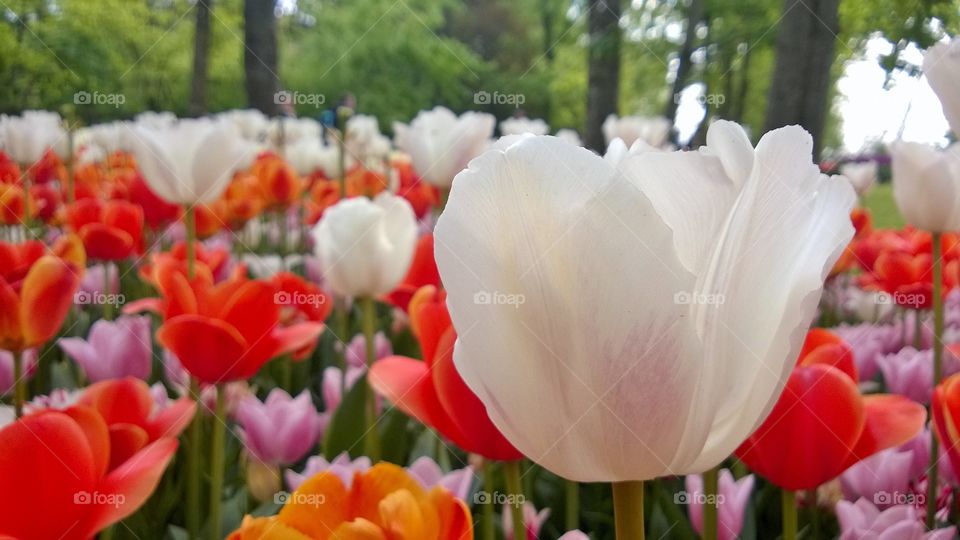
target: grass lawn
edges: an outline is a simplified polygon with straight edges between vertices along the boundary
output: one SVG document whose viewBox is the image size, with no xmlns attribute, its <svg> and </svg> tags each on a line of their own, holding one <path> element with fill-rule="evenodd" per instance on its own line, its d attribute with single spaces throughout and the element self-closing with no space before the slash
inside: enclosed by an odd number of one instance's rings
<svg viewBox="0 0 960 540">
<path fill-rule="evenodd" d="M 892 184 L 888 182 L 889 183 L 877 184 L 863 200 L 863 205 L 871 211 L 874 228 L 900 228 L 904 226 L 904 221 L 897 209 L 892 192 Z"/>
</svg>

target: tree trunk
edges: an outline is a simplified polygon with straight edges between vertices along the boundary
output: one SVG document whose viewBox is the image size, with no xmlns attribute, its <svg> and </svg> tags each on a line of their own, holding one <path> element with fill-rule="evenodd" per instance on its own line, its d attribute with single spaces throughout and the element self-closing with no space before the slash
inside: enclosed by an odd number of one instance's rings
<svg viewBox="0 0 960 540">
<path fill-rule="evenodd" d="M 605 142 L 601 126 L 608 115 L 618 113 L 621 34 L 619 24 L 621 11 L 620 0 L 588 0 L 588 27 L 589 37 L 588 60 L 588 81 L 585 135 L 584 142 L 587 147 L 599 152 L 605 150 Z"/>
<path fill-rule="evenodd" d="M 767 107 L 765 131 L 792 124 L 799 124 L 812 134 L 814 142 L 814 159 L 819 157 L 829 105 L 831 78 L 836 36 L 839 32 L 838 8 L 840 0 L 784 0 L 784 14 L 777 39 L 776 62 Z"/>
<path fill-rule="evenodd" d="M 703 6 L 703 0 L 690 0 L 687 10 L 685 37 L 679 53 L 679 63 L 672 89 L 671 96 L 666 105 L 664 115 L 671 123 L 675 123 L 676 112 L 678 107 L 680 95 L 685 86 L 692 64 L 691 58 L 696 40 L 696 27 L 704 17 Z"/>
<path fill-rule="evenodd" d="M 245 44 L 244 63 L 246 79 L 245 83 L 249 106 L 272 116 L 279 112 L 277 93 L 280 89 L 277 62 L 277 33 L 274 0 L 244 0 L 244 34 Z"/>
<path fill-rule="evenodd" d="M 197 0 L 196 7 L 194 53 L 189 112 L 193 116 L 201 116 L 207 113 L 207 83 L 208 65 L 211 36 L 211 15 L 213 0 Z"/>
</svg>

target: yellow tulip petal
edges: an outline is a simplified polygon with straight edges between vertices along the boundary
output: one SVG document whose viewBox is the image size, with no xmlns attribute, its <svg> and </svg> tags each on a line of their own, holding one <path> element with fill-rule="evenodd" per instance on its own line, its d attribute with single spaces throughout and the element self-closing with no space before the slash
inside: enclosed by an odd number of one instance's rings
<svg viewBox="0 0 960 540">
<path fill-rule="evenodd" d="M 391 540 L 431 540 L 436 538 L 437 532 L 437 513 L 426 505 L 421 508 L 421 504 L 409 491 L 401 489 L 389 494 L 380 501 L 379 507 L 382 526 L 390 536 Z"/>
<path fill-rule="evenodd" d="M 325 472 L 312 477 L 302 484 L 294 493 L 290 494 L 289 499 L 278 515 L 279 520 L 284 524 L 297 530 L 315 540 L 327 540 L 334 529 L 344 522 L 350 520 L 348 492 L 342 481 L 333 473 Z"/>
<path fill-rule="evenodd" d="M 341 525 L 331 534 L 331 539 L 340 540 L 386 540 L 386 537 L 381 529 L 373 523 L 360 517 L 359 519 Z"/>
<path fill-rule="evenodd" d="M 80 277 L 71 265 L 52 255 L 46 255 L 37 260 L 26 275 L 21 291 L 21 324 L 26 348 L 43 343 L 53 337 L 59 329 L 74 300 L 74 294 L 79 286 Z"/>
<path fill-rule="evenodd" d="M 404 468 L 388 463 L 379 463 L 364 473 L 356 476 L 353 483 L 351 497 L 352 501 L 351 508 L 353 516 L 363 518 L 382 526 L 380 511 L 380 501 L 390 494 L 398 490 L 407 490 L 417 500 L 425 498 L 426 494 L 419 482 L 411 477 Z"/>
</svg>

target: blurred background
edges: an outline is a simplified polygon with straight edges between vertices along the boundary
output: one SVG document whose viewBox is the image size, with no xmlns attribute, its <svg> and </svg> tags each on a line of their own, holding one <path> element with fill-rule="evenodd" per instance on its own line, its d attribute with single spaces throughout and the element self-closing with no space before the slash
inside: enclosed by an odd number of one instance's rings
<svg viewBox="0 0 960 540">
<path fill-rule="evenodd" d="M 547 120 L 552 129 L 574 128 L 590 148 L 603 147 L 601 124 L 609 114 L 663 116 L 674 123 L 673 141 L 681 146 L 701 141 L 710 118 L 727 118 L 747 125 L 754 138 L 768 129 L 797 122 L 813 133 L 824 158 L 867 153 L 898 137 L 945 143 L 947 127 L 937 102 L 918 72 L 922 49 L 959 29 L 960 2 L 947 0 L 183 0 L 0 0 L 0 113 L 17 113 L 26 109 L 53 109 L 86 124 L 129 117 L 145 110 L 167 110 L 186 116 L 250 106 L 271 114 L 287 113 L 320 118 L 324 111 L 353 95 L 358 112 L 375 115 L 388 134 L 393 120 L 407 121 L 420 110 L 442 104 L 456 111 L 483 110 L 503 118 L 523 115 Z M 299 92 L 315 99 L 295 100 Z M 291 99 L 276 99 L 284 90 Z"/>
</svg>

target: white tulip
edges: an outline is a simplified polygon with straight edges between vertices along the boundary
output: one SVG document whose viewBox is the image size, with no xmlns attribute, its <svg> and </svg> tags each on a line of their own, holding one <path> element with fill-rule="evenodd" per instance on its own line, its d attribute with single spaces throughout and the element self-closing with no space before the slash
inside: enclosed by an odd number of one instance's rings
<svg viewBox="0 0 960 540">
<path fill-rule="evenodd" d="M 24 111 L 21 116 L 0 116 L 0 147 L 15 161 L 25 166 L 29 166 L 40 160 L 49 148 L 62 158 L 67 157 L 69 139 L 58 114 L 46 111 Z"/>
<path fill-rule="evenodd" d="M 861 197 L 867 195 L 877 181 L 878 169 L 878 164 L 874 161 L 868 161 L 859 163 L 855 162 L 846 163 L 840 167 L 840 174 L 848 179 L 856 192 Z"/>
<path fill-rule="evenodd" d="M 754 151 L 739 125 L 721 121 L 710 126 L 707 149 L 701 152 L 646 152 L 626 157 L 616 165 L 588 151 L 551 137 L 525 138 L 506 149 L 486 152 L 459 175 L 435 231 L 437 265 L 448 294 L 447 304 L 459 336 L 453 357 L 459 373 L 484 404 L 494 423 L 522 453 L 560 476 L 579 481 L 630 481 L 701 472 L 722 462 L 760 424 L 776 402 L 791 371 L 817 307 L 824 280 L 854 233 L 849 214 L 856 196 L 847 181 L 822 175 L 812 160 L 812 138 L 798 126 L 782 128 L 764 135 Z"/>
<path fill-rule="evenodd" d="M 557 131 L 556 136 L 576 146 L 583 146 L 582 140 L 577 131 L 568 128 L 564 128 Z"/>
<path fill-rule="evenodd" d="M 900 213 L 909 224 L 929 232 L 939 232 L 960 230 L 960 145 L 955 144 L 942 151 L 928 145 L 908 142 L 894 142 L 889 147 L 892 159 L 893 194 Z"/>
<path fill-rule="evenodd" d="M 416 216 L 406 199 L 384 192 L 372 200 L 362 197 L 344 199 L 326 210 L 313 231 L 315 250 L 325 277 L 325 283 L 335 292 L 346 297 L 376 297 L 392 291 L 406 274 L 411 263 L 417 236 Z"/>
<path fill-rule="evenodd" d="M 221 113 L 217 116 L 228 122 L 233 126 L 243 138 L 253 142 L 261 142 L 265 140 L 270 126 L 270 120 L 261 111 L 254 109 L 247 109 L 243 110 L 232 110 Z"/>
<path fill-rule="evenodd" d="M 182 120 L 168 127 L 149 127 L 141 125 L 136 126 L 128 132 L 127 142 L 148 185 L 154 193 L 171 203 L 187 205 L 212 202 L 222 195 L 235 171 L 249 163 L 253 153 L 251 148 L 239 135 L 233 127 L 223 122 L 206 119 Z"/>
<path fill-rule="evenodd" d="M 287 160 L 300 176 L 307 176 L 321 170 L 330 178 L 339 178 L 340 174 L 339 167 L 339 147 L 331 145 L 324 145 L 321 138 L 304 138 L 287 145 L 285 156 Z M 351 167 L 354 162 L 350 155 L 346 153 L 346 167 Z"/>
<path fill-rule="evenodd" d="M 956 38 L 947 43 L 939 43 L 929 48 L 924 56 L 922 68 L 930 85 L 940 100 L 944 112 L 953 133 L 960 138 L 960 38 Z"/>
<path fill-rule="evenodd" d="M 155 129 L 165 129 L 171 127 L 177 123 L 178 119 L 174 113 L 167 111 L 158 112 L 152 111 L 146 111 L 139 114 L 134 117 L 134 123 L 140 126 Z"/>
<path fill-rule="evenodd" d="M 366 115 L 354 115 L 346 122 L 345 148 L 347 153 L 356 159 L 364 162 L 372 160 L 381 161 L 390 151 L 390 140 L 380 133 L 378 121 L 375 117 Z"/>
<path fill-rule="evenodd" d="M 395 140 L 397 147 L 410 155 L 415 170 L 429 183 L 440 188 L 449 188 L 455 175 L 465 168 L 468 162 L 488 148 L 495 124 L 495 118 L 487 113 L 467 112 L 458 117 L 451 111 L 443 107 L 437 107 L 429 111 L 421 111 L 409 126 L 398 122 L 394 124 Z"/>
<path fill-rule="evenodd" d="M 502 136 L 517 135 L 528 133 L 535 135 L 545 135 L 549 133 L 549 126 L 543 119 L 531 119 L 523 117 L 517 118 L 509 118 L 500 122 L 500 131 Z"/>
<path fill-rule="evenodd" d="M 602 128 L 605 138 L 608 144 L 615 138 L 620 138 L 629 147 L 639 140 L 654 148 L 659 148 L 666 145 L 670 136 L 671 126 L 669 120 L 663 117 L 655 117 L 649 118 L 638 116 L 628 116 L 619 118 L 611 113 L 604 122 Z"/>
</svg>

